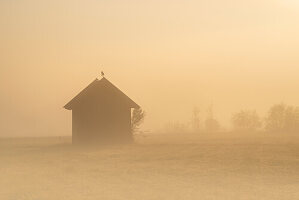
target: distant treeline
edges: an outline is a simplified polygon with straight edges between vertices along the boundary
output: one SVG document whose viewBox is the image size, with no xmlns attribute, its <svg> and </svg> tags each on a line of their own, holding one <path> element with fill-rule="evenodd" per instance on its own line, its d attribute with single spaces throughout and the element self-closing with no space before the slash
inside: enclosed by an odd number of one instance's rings
<svg viewBox="0 0 299 200">
<path fill-rule="evenodd" d="M 270 108 L 266 116 L 262 118 L 258 116 L 258 114 L 254 111 L 244 111 L 244 110 L 234 114 L 232 117 L 232 124 L 234 129 L 239 130 L 257 131 L 261 130 L 269 132 L 279 132 L 292 133 L 299 132 L 299 107 L 296 107 L 283 104 L 276 104 Z"/>
<path fill-rule="evenodd" d="M 294 133 L 299 132 L 299 107 L 292 106 L 281 103 L 271 106 L 266 115 L 262 117 L 254 110 L 242 110 L 238 112 L 233 114 L 231 118 L 231 131 L 248 132 L 262 132 L 290 133 Z M 188 125 L 179 122 L 167 124 L 166 128 L 168 131 L 183 132 L 187 130 L 195 132 L 205 131 L 206 132 L 216 132 L 223 131 L 219 122 L 214 116 L 213 112 L 212 107 L 208 110 L 208 115 L 204 121 L 200 121 L 199 116 L 199 110 L 196 108 L 193 110 L 191 123 Z"/>
</svg>

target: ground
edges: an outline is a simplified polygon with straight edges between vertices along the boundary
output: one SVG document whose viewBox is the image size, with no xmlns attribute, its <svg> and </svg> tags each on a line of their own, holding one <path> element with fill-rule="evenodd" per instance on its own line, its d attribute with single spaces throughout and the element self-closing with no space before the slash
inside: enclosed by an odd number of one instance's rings
<svg viewBox="0 0 299 200">
<path fill-rule="evenodd" d="M 70 144 L 70 138 L 65 137 L 55 138 L 1 139 L 0 144 L 0 200 L 93 200 L 97 199 L 114 200 L 178 200 L 219 199 L 223 200 L 244 199 L 294 200 L 299 198 L 299 141 L 297 137 L 216 137 L 194 137 L 190 135 L 181 135 L 177 137 L 156 135 L 138 139 L 137 144 L 131 145 L 97 147 L 75 147 Z"/>
</svg>

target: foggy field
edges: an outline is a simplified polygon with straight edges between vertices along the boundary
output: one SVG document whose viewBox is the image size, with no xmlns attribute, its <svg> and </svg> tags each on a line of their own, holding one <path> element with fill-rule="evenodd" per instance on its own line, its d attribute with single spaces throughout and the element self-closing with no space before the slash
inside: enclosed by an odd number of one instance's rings
<svg viewBox="0 0 299 200">
<path fill-rule="evenodd" d="M 299 199 L 299 142 L 298 137 L 289 138 L 264 136 L 256 137 L 234 137 L 230 136 L 212 137 L 185 135 L 180 136 L 158 135 L 138 139 L 138 144 L 123 146 L 108 146 L 100 148 L 88 147 L 73 147 L 70 143 L 70 138 L 65 137 L 57 138 L 6 139 L 0 139 L 0 200 L 87 200 L 103 199 L 107 200 L 130 199 L 142 200 L 165 199 L 255 199 Z"/>
</svg>

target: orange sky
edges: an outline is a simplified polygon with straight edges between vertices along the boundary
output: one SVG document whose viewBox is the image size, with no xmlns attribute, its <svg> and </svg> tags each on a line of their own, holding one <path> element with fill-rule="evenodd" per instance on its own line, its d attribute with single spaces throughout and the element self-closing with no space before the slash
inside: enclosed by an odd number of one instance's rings
<svg viewBox="0 0 299 200">
<path fill-rule="evenodd" d="M 144 129 L 157 130 L 170 121 L 180 121 L 186 124 L 189 120 L 194 106 L 199 106 L 203 119 L 209 106 L 213 103 L 215 116 L 228 128 L 231 114 L 241 109 L 256 109 L 262 116 L 272 104 L 283 102 L 294 105 L 299 105 L 299 55 L 299 0 L 227 0 L 213 0 L 205 1 L 185 0 L 121 1 L 117 0 L 105 1 L 88 0 L 82 1 L 2 0 L 0 4 L 0 23 L 1 27 L 0 42 L 0 136 L 49 135 L 71 135 L 71 114 L 62 108 L 68 101 L 95 78 L 104 70 L 108 78 L 145 109 L 148 113 Z"/>
</svg>

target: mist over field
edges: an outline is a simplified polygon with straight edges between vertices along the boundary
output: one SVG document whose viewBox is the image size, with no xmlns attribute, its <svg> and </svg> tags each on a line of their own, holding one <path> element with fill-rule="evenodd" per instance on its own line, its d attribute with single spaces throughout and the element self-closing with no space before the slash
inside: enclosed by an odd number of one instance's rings
<svg viewBox="0 0 299 200">
<path fill-rule="evenodd" d="M 219 136 L 215 137 L 179 136 L 171 134 L 162 136 L 150 136 L 145 139 L 140 138 L 137 145 L 113 146 L 98 148 L 89 147 L 81 148 L 76 148 L 70 144 L 70 138 L 21 139 L 12 141 L 0 141 L 1 150 L 0 154 L 1 164 L 0 199 L 18 199 L 22 200 L 43 199 L 47 200 L 56 199 L 61 200 L 76 199 L 143 199 L 147 200 L 158 199 L 264 199 L 276 200 L 285 199 L 298 199 L 299 160 L 298 137 L 292 140 L 281 137 L 227 137 Z"/>
<path fill-rule="evenodd" d="M 167 200 L 180 199 L 192 200 L 203 199 L 299 200 L 299 78 L 299 4 L 297 0 L 198 0 L 106 1 L 84 0 L 17 0 L 0 0 L 0 200 L 85 200 L 103 199 L 107 200 L 140 199 L 144 200 L 163 199 Z"/>
</svg>

